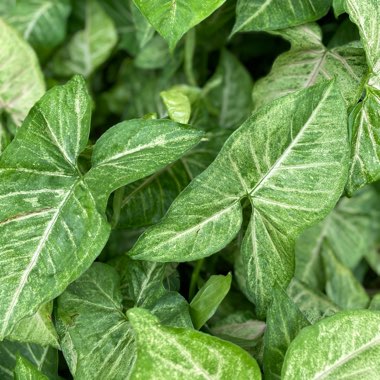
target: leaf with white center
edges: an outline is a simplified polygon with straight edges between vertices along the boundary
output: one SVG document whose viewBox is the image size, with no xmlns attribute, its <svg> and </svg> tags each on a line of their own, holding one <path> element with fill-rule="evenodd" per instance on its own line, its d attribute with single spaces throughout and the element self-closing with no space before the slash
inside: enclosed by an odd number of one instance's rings
<svg viewBox="0 0 380 380">
<path fill-rule="evenodd" d="M 303 329 L 290 346 L 286 354 L 282 375 L 282 380 L 323 379 L 377 379 L 380 372 L 380 332 L 379 328 L 380 322 L 380 313 L 362 310 L 358 311 L 340 312 L 333 316 L 325 319 L 314 325 Z"/>
<path fill-rule="evenodd" d="M 235 56 L 226 50 L 222 50 L 218 66 L 214 76 L 210 79 L 209 84 L 213 83 L 212 89 L 207 94 L 207 99 L 214 110 L 218 114 L 217 118 L 217 122 L 220 127 L 227 128 L 236 128 L 248 117 L 252 109 L 252 103 L 251 94 L 253 85 L 251 76 L 244 66 L 239 62 Z M 205 84 L 206 89 L 208 84 Z"/>
<path fill-rule="evenodd" d="M 135 4 L 150 23 L 168 43 L 171 51 L 173 51 L 177 43 L 186 32 L 209 16 L 225 2 L 225 0 L 210 0 L 206 1 L 200 0 L 152 0 L 148 1 L 140 0 L 133 0 Z"/>
<path fill-rule="evenodd" d="M 215 313 L 218 307 L 230 290 L 232 278 L 231 273 L 226 276 L 220 275 L 212 275 L 193 298 L 190 304 L 190 312 L 195 328 L 199 330 Z"/>
<path fill-rule="evenodd" d="M 125 314 L 125 309 L 138 304 L 149 308 L 154 314 L 158 314 L 162 323 L 169 323 L 175 326 L 188 327 L 189 323 L 182 323 L 186 313 L 189 322 L 188 304 L 178 293 L 166 291 L 162 285 L 163 273 L 157 264 L 130 262 L 132 269 L 120 265 L 129 263 L 121 259 L 118 269 L 125 273 L 120 277 L 114 268 L 100 263 L 95 263 L 58 298 L 57 319 L 57 327 L 61 340 L 61 347 L 72 374 L 77 379 L 125 379 L 131 371 L 136 357 L 135 336 Z M 134 295 L 132 300 L 124 298 L 127 292 Z M 160 278 L 161 282 L 153 280 Z"/>
<path fill-rule="evenodd" d="M 307 318 L 311 324 L 313 324 L 321 319 L 334 314 L 341 309 L 336 305 L 328 298 L 323 293 L 309 287 L 295 278 L 293 278 L 287 289 L 287 293 L 303 314 Z"/>
<path fill-rule="evenodd" d="M 224 248 L 239 232 L 242 220 L 241 200 L 247 197 L 250 201 L 253 209 L 251 221 L 242 244 L 242 251 L 248 290 L 260 313 L 264 312 L 271 298 L 271 290 L 276 281 L 281 287 L 286 287 L 293 275 L 294 265 L 294 239 L 301 231 L 326 215 L 336 203 L 346 180 L 347 168 L 347 147 L 346 108 L 335 82 L 321 84 L 284 97 L 257 111 L 228 139 L 215 161 L 185 189 L 172 205 L 162 221 L 145 232 L 130 252 L 130 257 L 155 261 L 189 261 L 208 256 Z"/>
<path fill-rule="evenodd" d="M 16 364 L 17 355 L 21 355 L 35 365 L 39 371 L 46 375 L 49 379 L 53 380 L 58 378 L 57 374 L 58 370 L 58 354 L 57 350 L 50 347 L 44 347 L 33 344 L 19 343 L 6 341 L 2 341 L 0 344 L 0 378 L 3 380 L 13 380 L 14 376 L 13 372 Z"/>
<path fill-rule="evenodd" d="M 230 133 L 228 130 L 215 129 L 206 133 L 201 143 L 181 157 L 179 161 L 150 176 L 125 187 L 122 203 L 119 223 L 117 227 L 124 228 L 147 226 L 158 222 L 165 214 L 167 210 L 174 200 L 192 179 L 205 170 L 208 166 L 215 158 Z"/>
<path fill-rule="evenodd" d="M 351 43 L 329 49 L 322 44 L 322 37 L 318 26 L 311 24 L 293 28 L 276 33 L 289 40 L 292 45 L 291 49 L 277 57 L 269 74 L 255 83 L 253 90 L 253 100 L 255 108 L 261 107 L 275 99 L 303 88 L 311 86 L 322 81 L 336 77 L 337 83 L 348 106 L 356 103 L 361 93 L 361 83 L 368 70 L 363 49 L 358 43 Z M 298 41 L 302 40 L 302 44 Z"/>
<path fill-rule="evenodd" d="M 85 177 L 87 184 L 97 195 L 104 207 L 110 193 L 120 187 L 152 174 L 158 169 L 177 159 L 185 152 L 198 143 L 203 135 L 202 131 L 164 119 L 160 120 L 150 120 L 136 119 L 119 123 L 111 129 L 107 131 L 99 138 L 94 147 L 92 155 L 92 167 Z M 109 175 L 112 170 L 112 176 Z"/>
<path fill-rule="evenodd" d="M 369 303 L 369 297 L 363 287 L 350 270 L 337 259 L 330 247 L 327 244 L 322 251 L 322 255 L 326 272 L 326 293 L 331 300 L 337 305 L 343 309 L 362 309 L 367 307 Z"/>
<path fill-rule="evenodd" d="M 275 294 L 271 306 L 269 307 L 266 322 L 267 325 L 264 336 L 264 372 L 268 380 L 281 378 L 281 371 L 286 351 L 292 341 L 302 329 L 310 324 L 303 314 L 283 290 L 274 288 Z"/>
<path fill-rule="evenodd" d="M 15 6 L 9 9 L 6 15 L 7 21 L 17 29 L 28 42 L 34 47 L 36 51 L 44 56 L 63 41 L 66 35 L 66 27 L 67 19 L 71 10 L 71 5 L 69 0 L 22 0 L 17 2 Z"/>
<path fill-rule="evenodd" d="M 268 31 L 282 29 L 298 25 L 317 20 L 327 13 L 331 4 L 331 0 L 289 0 L 285 2 L 282 0 L 238 0 L 236 11 L 236 21 L 232 33 L 251 31 Z"/>
<path fill-rule="evenodd" d="M 355 268 L 368 252 L 374 250 L 380 230 L 380 197 L 377 191 L 373 187 L 368 187 L 355 194 L 354 198 L 342 198 L 332 212 L 321 222 L 307 230 L 301 235 L 296 244 L 296 267 L 295 276 L 300 280 L 315 289 L 324 290 L 325 278 L 321 254 L 324 246 L 327 242 L 340 261 L 350 269 Z"/>
<path fill-rule="evenodd" d="M 48 377 L 47 377 L 40 372 L 35 366 L 26 359 L 21 356 L 18 356 L 16 360 L 16 366 L 14 372 L 15 377 L 13 378 L 16 380 L 48 380 Z"/>
<path fill-rule="evenodd" d="M 1 43 L 0 56 L 0 112 L 4 112 L 8 114 L 14 123 L 19 126 L 33 105 L 45 92 L 45 86 L 41 70 L 36 56 L 33 50 L 19 35 L 15 30 L 9 26 L 0 18 L 0 39 Z"/>
<path fill-rule="evenodd" d="M 77 164 L 78 155 L 86 148 L 90 127 L 91 105 L 84 81 L 81 77 L 75 77 L 64 86 L 53 88 L 34 106 L 15 138 L 0 157 L 0 234 L 3 238 L 0 251 L 0 293 L 2 301 L 0 307 L 0 337 L 6 337 L 18 321 L 37 312 L 40 305 L 56 297 L 88 268 L 103 248 L 109 236 L 110 228 L 104 213 L 109 193 L 117 188 L 147 175 L 179 158 L 182 153 L 196 144 L 201 139 L 201 132 L 169 121 L 132 121 L 123 128 L 124 123 L 108 130 L 95 146 L 93 157 L 94 167 L 84 177 Z M 142 132 L 135 134 L 136 129 Z"/>
<path fill-rule="evenodd" d="M 196 380 L 209 379 L 239 378 L 244 379 L 261 379 L 260 370 L 255 360 L 246 352 L 233 344 L 205 334 L 189 329 L 167 327 L 160 325 L 158 319 L 145 310 L 136 308 L 128 310 L 127 315 L 135 332 L 137 341 L 137 359 L 130 379 L 158 380 L 170 378 L 181 380 L 192 378 Z"/>
<path fill-rule="evenodd" d="M 68 43 L 61 48 L 55 55 L 49 66 L 56 75 L 68 77 L 74 74 L 81 74 L 86 77 L 90 75 L 103 63 L 108 59 L 117 41 L 117 35 L 116 30 L 111 18 L 105 12 L 96 0 L 86 0 L 84 6 L 84 29 L 77 32 Z"/>
<path fill-rule="evenodd" d="M 369 67 L 373 73 L 380 74 L 380 30 L 378 26 L 380 18 L 380 5 L 378 0 L 363 0 L 359 1 L 355 0 L 345 0 L 345 7 L 351 19 L 358 27 L 361 38 L 367 57 Z"/>
<path fill-rule="evenodd" d="M 6 339 L 28 343 L 35 343 L 44 346 L 49 345 L 59 349 L 58 337 L 52 320 L 52 315 L 53 303 L 49 301 L 49 303 L 42 305 L 38 311 L 33 316 L 22 319 L 15 327 L 11 334 Z"/>
</svg>

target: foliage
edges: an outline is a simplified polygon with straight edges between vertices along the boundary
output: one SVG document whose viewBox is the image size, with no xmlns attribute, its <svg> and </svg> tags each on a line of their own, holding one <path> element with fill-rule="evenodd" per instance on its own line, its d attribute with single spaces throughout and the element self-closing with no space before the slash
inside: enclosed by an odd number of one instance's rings
<svg viewBox="0 0 380 380">
<path fill-rule="evenodd" d="M 380 185 L 380 3 L 376 0 L 209 0 L 79 0 L 3 0 L 0 8 L 0 379 L 261 379 L 378 378 L 380 358 Z"/>
</svg>

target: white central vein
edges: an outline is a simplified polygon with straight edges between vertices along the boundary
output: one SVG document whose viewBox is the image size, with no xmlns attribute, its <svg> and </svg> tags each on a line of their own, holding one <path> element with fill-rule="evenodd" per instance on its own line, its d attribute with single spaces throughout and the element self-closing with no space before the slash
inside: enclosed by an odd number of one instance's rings
<svg viewBox="0 0 380 380">
<path fill-rule="evenodd" d="M 28 265 L 22 274 L 22 275 L 5 314 L 5 315 L 0 335 L 4 336 L 20 296 L 28 280 L 30 274 L 37 263 L 41 253 L 55 225 L 62 210 L 73 191 L 78 183 L 77 180 L 71 187 L 68 191 L 66 195 L 58 206 L 54 214 L 46 227 L 37 247 L 33 253 L 30 261 Z"/>
</svg>

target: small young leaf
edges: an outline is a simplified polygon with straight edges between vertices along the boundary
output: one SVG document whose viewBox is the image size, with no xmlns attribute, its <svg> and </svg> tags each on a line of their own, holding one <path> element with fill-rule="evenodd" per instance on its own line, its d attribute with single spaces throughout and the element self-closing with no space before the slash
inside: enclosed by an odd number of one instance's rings
<svg viewBox="0 0 380 380">
<path fill-rule="evenodd" d="M 190 117 L 191 113 L 191 104 L 190 100 L 187 95 L 175 88 L 173 89 L 161 92 L 160 95 L 168 111 L 169 116 L 173 121 L 185 124 L 189 122 Z"/>
<path fill-rule="evenodd" d="M 0 18 L 0 39 L 1 43 L 0 56 L 0 62 L 2 62 L 0 66 L 0 112 L 4 112 L 8 113 L 14 123 L 19 126 L 26 116 L 30 109 L 34 104 L 45 92 L 45 86 L 42 74 L 36 55 L 30 46 L 20 37 L 18 33 L 9 26 Z M 12 85 L 9 85 L 9 80 L 12 80 Z"/>
<path fill-rule="evenodd" d="M 238 0 L 236 12 L 237 14 L 236 21 L 232 33 L 248 31 L 265 31 L 276 30 L 298 25 L 319 19 L 326 14 L 331 4 L 331 0 L 290 0 L 286 2 L 279 0 Z"/>
<path fill-rule="evenodd" d="M 294 264 L 293 239 L 304 229 L 328 213 L 340 196 L 347 172 L 347 150 L 346 107 L 335 82 L 321 84 L 277 100 L 253 114 L 226 142 L 216 160 L 181 193 L 161 222 L 144 233 L 130 252 L 131 257 L 159 261 L 189 261 L 208 256 L 225 247 L 236 235 L 240 229 L 242 218 L 241 200 L 248 197 L 253 207 L 252 219 L 242 244 L 242 252 L 249 291 L 260 313 L 264 312 L 270 301 L 272 288 L 275 282 L 286 288 L 293 275 Z"/>
<path fill-rule="evenodd" d="M 170 378 L 181 380 L 192 378 L 197 379 L 224 378 L 261 379 L 260 370 L 255 360 L 246 352 L 233 344 L 193 330 L 161 326 L 156 318 L 143 309 L 134 308 L 126 312 L 136 334 L 137 342 L 137 359 L 130 379 L 158 380 Z"/>
<path fill-rule="evenodd" d="M 334 379 L 350 378 L 355 379 L 359 377 L 367 379 L 376 379 L 380 371 L 380 332 L 379 328 L 380 320 L 380 313 L 363 310 L 361 311 L 350 311 L 340 312 L 331 317 L 327 318 L 312 326 L 305 328 L 301 332 L 291 344 L 286 354 L 282 375 L 282 380 L 321 379 L 329 378 Z"/>
<path fill-rule="evenodd" d="M 19 355 L 18 354 L 16 361 L 16 366 L 14 372 L 15 377 L 13 378 L 16 380 L 48 380 L 48 377 L 47 377 L 40 372 L 35 366 L 26 359 Z"/>
<path fill-rule="evenodd" d="M 190 304 L 190 312 L 195 329 L 200 329 L 214 314 L 216 310 L 230 289 L 232 277 L 230 273 L 226 276 L 218 275 L 211 276 L 194 297 Z"/>
<path fill-rule="evenodd" d="M 173 51 L 176 45 L 183 35 L 190 29 L 205 19 L 223 4 L 226 0 L 210 0 L 206 1 L 200 0 L 177 0 L 173 1 L 159 0 L 152 0 L 148 1 L 140 0 L 133 0 L 136 5 L 144 16 L 148 19 L 151 24 L 162 36 L 168 43 L 171 51 Z"/>
<path fill-rule="evenodd" d="M 281 371 L 286 351 L 293 340 L 303 328 L 310 324 L 306 318 L 288 296 L 281 289 L 274 289 L 274 296 L 272 304 L 269 308 L 266 322 L 267 325 L 264 336 L 264 371 L 267 379 L 277 379 L 281 377 Z"/>
</svg>

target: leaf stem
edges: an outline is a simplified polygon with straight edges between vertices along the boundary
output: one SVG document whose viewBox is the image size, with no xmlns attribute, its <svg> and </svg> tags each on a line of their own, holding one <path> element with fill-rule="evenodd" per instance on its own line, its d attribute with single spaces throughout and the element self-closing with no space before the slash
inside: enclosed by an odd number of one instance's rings
<svg viewBox="0 0 380 380">
<path fill-rule="evenodd" d="M 117 225 L 119 221 L 121 209 L 122 208 L 124 193 L 125 189 L 126 188 L 122 187 L 115 191 L 113 199 L 113 214 L 111 220 L 111 226 L 113 230 Z"/>
<path fill-rule="evenodd" d="M 197 82 L 194 74 L 193 65 L 193 60 L 195 49 L 196 37 L 195 33 L 195 29 L 191 29 L 186 35 L 185 40 L 185 52 L 184 69 L 186 77 L 190 85 L 195 86 L 197 86 Z"/>
<path fill-rule="evenodd" d="M 199 277 L 200 271 L 202 267 L 204 262 L 204 258 L 200 259 L 201 260 L 196 261 L 195 265 L 191 278 L 189 289 L 189 301 L 191 301 L 194 296 L 196 292 L 196 288 Z"/>
</svg>

